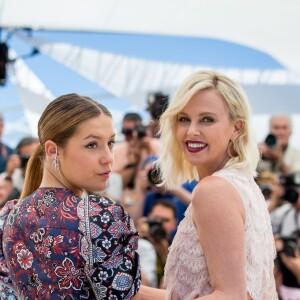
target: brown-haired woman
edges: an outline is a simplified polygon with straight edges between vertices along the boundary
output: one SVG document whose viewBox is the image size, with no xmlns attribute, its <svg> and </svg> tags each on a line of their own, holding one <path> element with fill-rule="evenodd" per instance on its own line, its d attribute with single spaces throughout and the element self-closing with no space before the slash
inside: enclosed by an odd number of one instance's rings
<svg viewBox="0 0 300 300">
<path fill-rule="evenodd" d="M 7 297 L 22 299 L 128 299 L 134 298 L 139 289 L 140 281 L 139 259 L 137 252 L 137 232 L 130 218 L 121 206 L 107 198 L 98 196 L 89 196 L 81 199 L 83 191 L 99 191 L 105 189 L 113 160 L 113 149 L 115 134 L 112 123 L 112 116 L 106 107 L 89 98 L 75 94 L 68 94 L 60 97 L 50 103 L 43 112 L 38 124 L 39 145 L 27 164 L 24 188 L 17 204 L 9 202 L 0 213 L 3 241 L 3 253 L 0 257 L 0 292 Z"/>
</svg>

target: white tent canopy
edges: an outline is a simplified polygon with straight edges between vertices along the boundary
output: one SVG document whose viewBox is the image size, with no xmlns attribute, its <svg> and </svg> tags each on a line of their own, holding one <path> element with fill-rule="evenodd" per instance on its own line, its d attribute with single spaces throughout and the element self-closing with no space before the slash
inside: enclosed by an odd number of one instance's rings
<svg viewBox="0 0 300 300">
<path fill-rule="evenodd" d="M 276 59 L 292 71 L 300 73 L 300 38 L 295 34 L 300 22 L 299 16 L 300 2 L 289 0 L 267 0 L 261 1 L 257 0 L 247 1 L 229 0 L 225 2 L 218 0 L 190 0 L 186 1 L 156 0 L 116 0 L 112 1 L 100 0 L 90 0 L 86 1 L 74 0 L 54 0 L 50 1 L 30 0 L 0 0 L 0 27 L 9 28 L 24 28 L 62 30 L 116 32 L 168 35 L 174 35 L 215 38 L 233 42 L 263 51 Z"/>
<path fill-rule="evenodd" d="M 62 64 L 77 72 L 88 79 L 103 87 L 115 96 L 125 98 L 141 109 L 145 108 L 145 102 L 146 96 L 150 91 L 161 90 L 172 94 L 183 80 L 190 74 L 200 69 L 207 69 L 207 66 L 170 63 L 159 61 L 154 61 L 114 54 L 64 43 L 49 43 L 30 37 L 19 34 L 20 37 L 24 39 L 45 54 Z M 284 110 L 282 107 L 282 101 L 294 91 L 295 94 L 300 93 L 300 77 L 292 72 L 283 69 L 267 70 L 235 68 L 222 68 L 217 70 L 225 74 L 234 79 L 243 85 L 251 99 L 253 105 L 256 109 L 255 113 L 260 113 L 285 111 L 287 113 L 300 113 L 300 108 L 296 96 L 289 98 L 289 104 Z M 288 85 L 289 92 L 287 94 L 286 85 Z M 268 97 L 264 97 L 267 93 Z"/>
</svg>

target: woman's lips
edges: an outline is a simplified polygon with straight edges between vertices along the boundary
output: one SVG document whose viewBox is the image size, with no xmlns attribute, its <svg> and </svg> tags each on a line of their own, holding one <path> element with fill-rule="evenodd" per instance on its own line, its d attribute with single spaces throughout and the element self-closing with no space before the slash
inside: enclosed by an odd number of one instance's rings
<svg viewBox="0 0 300 300">
<path fill-rule="evenodd" d="M 110 172 L 112 171 L 107 171 L 105 172 L 97 174 L 103 178 L 109 178 Z"/>
<path fill-rule="evenodd" d="M 186 144 L 187 150 L 190 152 L 194 153 L 202 151 L 207 147 L 207 144 L 202 142 L 194 141 L 187 141 Z"/>
</svg>

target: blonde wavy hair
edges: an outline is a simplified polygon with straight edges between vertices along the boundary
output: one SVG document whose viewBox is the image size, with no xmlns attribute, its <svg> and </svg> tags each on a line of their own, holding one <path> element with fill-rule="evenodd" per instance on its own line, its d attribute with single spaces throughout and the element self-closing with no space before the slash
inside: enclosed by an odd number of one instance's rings
<svg viewBox="0 0 300 300">
<path fill-rule="evenodd" d="M 228 151 L 230 156 L 230 160 L 226 163 L 225 168 L 230 167 L 242 168 L 255 174 L 260 156 L 258 146 L 250 124 L 250 107 L 246 95 L 238 83 L 224 75 L 215 71 L 198 71 L 189 76 L 178 89 L 166 110 L 160 118 L 160 126 L 161 144 L 160 155 L 157 164 L 161 170 L 161 181 L 169 188 L 175 188 L 186 181 L 199 180 L 197 169 L 187 161 L 184 154 L 181 149 L 179 142 L 176 138 L 177 118 L 178 114 L 183 110 L 192 97 L 202 90 L 211 89 L 217 91 L 222 98 L 227 109 L 230 121 L 241 119 L 244 125 L 238 138 L 229 143 Z"/>
</svg>

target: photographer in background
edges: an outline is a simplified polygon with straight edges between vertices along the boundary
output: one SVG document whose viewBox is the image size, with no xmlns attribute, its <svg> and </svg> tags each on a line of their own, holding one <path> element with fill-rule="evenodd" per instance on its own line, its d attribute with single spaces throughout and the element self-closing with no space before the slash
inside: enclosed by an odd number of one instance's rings
<svg viewBox="0 0 300 300">
<path fill-rule="evenodd" d="M 268 171 L 264 171 L 259 174 L 259 175 L 255 180 L 258 185 L 260 188 L 265 198 L 268 207 L 268 211 L 271 212 L 277 208 L 278 207 L 285 203 L 283 199 L 284 192 L 284 188 L 280 181 L 280 180 L 277 174 Z"/>
<path fill-rule="evenodd" d="M 152 155 L 157 155 L 159 150 L 159 140 L 147 136 L 146 132 L 146 128 L 142 123 L 142 119 L 138 113 L 131 112 L 124 115 L 122 123 L 122 132 L 124 136 L 124 141 L 117 143 L 114 147 L 114 163 L 111 170 L 121 175 L 123 184 L 123 193 L 121 203 L 135 221 L 135 217 L 136 203 L 143 200 L 135 193 L 135 183 L 137 176 L 137 174 L 145 157 Z"/>
<path fill-rule="evenodd" d="M 173 235 L 177 227 L 177 211 L 175 206 L 167 199 L 162 198 L 155 200 L 147 217 L 142 217 L 138 222 L 138 229 L 140 238 L 139 243 L 138 251 L 140 255 L 142 272 L 146 285 L 154 287 L 161 287 L 164 273 L 164 268 L 168 253 L 168 249 L 171 244 L 173 237 Z"/>
<path fill-rule="evenodd" d="M 159 121 L 160 117 L 166 109 L 168 106 L 168 102 L 169 96 L 161 92 L 157 92 L 155 93 L 151 93 L 148 95 L 147 102 L 147 109 L 146 109 L 149 113 L 151 117 L 151 119 L 147 127 L 147 134 L 152 137 L 157 138 L 159 138 Z"/>
<path fill-rule="evenodd" d="M 262 156 L 261 163 L 259 167 L 259 172 L 264 171 L 269 171 L 280 174 L 281 173 L 285 174 L 290 173 L 300 172 L 300 151 L 291 146 L 289 142 L 290 137 L 292 133 L 292 123 L 291 118 L 287 115 L 273 115 L 270 120 L 269 129 L 270 134 L 266 138 L 264 142 L 259 145 Z"/>
<path fill-rule="evenodd" d="M 151 155 L 144 159 L 136 177 L 135 185 L 135 189 L 134 189 L 136 197 L 139 199 L 135 208 L 133 218 L 136 220 L 143 216 L 148 216 L 151 210 L 153 205 L 157 200 L 162 198 L 169 201 L 176 207 L 177 213 L 177 221 L 178 223 L 183 219 L 186 209 L 191 202 L 192 195 L 192 191 L 197 183 L 196 181 L 186 182 L 177 187 L 171 190 L 160 184 L 160 171 L 155 166 L 155 162 L 158 158 L 157 156 Z"/>
<path fill-rule="evenodd" d="M 8 198 L 11 193 L 13 189 L 12 182 L 10 178 L 6 177 L 4 178 L 0 178 L 0 208 L 2 208 L 8 200 Z"/>
<path fill-rule="evenodd" d="M 9 156 L 13 153 L 13 149 L 12 149 L 7 145 L 2 142 L 2 137 L 4 126 L 4 121 L 3 116 L 0 112 L 0 173 L 5 171 L 6 166 Z"/>
<path fill-rule="evenodd" d="M 16 145 L 15 153 L 10 156 L 7 162 L 5 172 L 0 174 L 1 179 L 6 177 L 11 178 L 13 185 L 14 189 L 12 194 L 7 199 L 14 199 L 19 196 L 22 190 L 24 182 L 24 178 L 26 165 L 31 155 L 34 151 L 38 144 L 38 139 L 33 137 L 26 137 L 21 139 L 17 146 Z"/>
<path fill-rule="evenodd" d="M 296 299 L 300 299 L 300 266 L 299 243 L 300 221 L 300 200 L 299 191 L 300 193 L 299 184 L 295 180 L 294 174 L 288 174 L 280 176 L 280 181 L 284 189 L 284 193 L 283 198 L 286 202 L 281 206 L 277 208 L 270 213 L 272 226 L 276 244 L 276 249 L 278 254 L 275 266 L 275 275 L 279 294 L 283 300 L 287 299 L 291 300 Z"/>
</svg>

